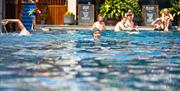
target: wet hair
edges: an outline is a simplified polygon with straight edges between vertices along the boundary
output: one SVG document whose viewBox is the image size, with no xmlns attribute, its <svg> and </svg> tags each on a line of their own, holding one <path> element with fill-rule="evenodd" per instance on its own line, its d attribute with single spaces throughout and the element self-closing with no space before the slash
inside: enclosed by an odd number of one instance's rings
<svg viewBox="0 0 180 91">
<path fill-rule="evenodd" d="M 94 27 L 93 30 L 94 31 L 100 31 L 98 28 Z"/>
<path fill-rule="evenodd" d="M 101 38 L 99 37 L 101 37 L 101 33 L 99 30 L 96 30 L 95 32 L 94 30 L 92 36 L 95 37 Z M 98 32 L 100 35 L 100 36 L 94 36 L 96 35 L 94 34 Z"/>
<path fill-rule="evenodd" d="M 100 30 L 96 30 L 92 32 L 94 33 L 93 34 L 96 32 L 99 32 L 100 34 Z"/>
</svg>

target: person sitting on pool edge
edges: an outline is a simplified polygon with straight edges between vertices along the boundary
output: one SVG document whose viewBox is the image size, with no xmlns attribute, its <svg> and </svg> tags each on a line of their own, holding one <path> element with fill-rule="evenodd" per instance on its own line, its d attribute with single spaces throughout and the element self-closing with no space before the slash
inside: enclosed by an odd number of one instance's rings
<svg viewBox="0 0 180 91">
<path fill-rule="evenodd" d="M 115 31 L 118 31 L 126 29 L 125 28 L 124 23 L 125 25 L 126 19 L 127 18 L 123 17 L 120 22 L 117 23 L 115 27 Z"/>
<path fill-rule="evenodd" d="M 0 22 L 4 25 L 5 25 L 10 22 L 14 23 L 18 23 L 18 25 L 21 31 L 20 30 L 20 35 L 24 35 L 27 36 L 31 35 L 29 31 L 27 31 L 27 30 L 19 19 L 4 19 Z"/>
<path fill-rule="evenodd" d="M 157 18 L 156 20 L 151 23 L 151 25 L 155 27 L 155 29 L 153 30 L 158 31 L 164 31 L 163 28 L 164 30 L 163 22 L 161 18 Z"/>
<path fill-rule="evenodd" d="M 128 13 L 125 13 L 126 20 L 125 24 L 124 24 L 126 28 L 130 28 L 134 26 L 134 21 L 133 23 L 134 15 L 133 11 L 129 9 L 127 12 Z"/>
<path fill-rule="evenodd" d="M 126 22 L 124 23 L 124 27 L 127 28 L 128 31 L 129 29 L 133 31 L 134 31 L 138 30 L 138 26 L 135 26 L 133 21 L 134 17 L 134 15 L 133 11 L 129 9 L 127 12 L 128 13 L 125 13 Z"/>
<path fill-rule="evenodd" d="M 101 30 L 99 31 L 103 30 L 106 30 L 106 26 L 104 22 L 103 21 L 103 17 L 101 16 L 99 16 L 97 20 L 93 25 L 91 29 L 92 30 Z"/>
<path fill-rule="evenodd" d="M 162 20 L 164 28 L 164 31 L 169 31 L 169 27 L 173 20 L 173 17 L 171 13 L 168 12 L 170 11 L 166 8 L 164 8 L 163 11 L 162 16 Z"/>
</svg>

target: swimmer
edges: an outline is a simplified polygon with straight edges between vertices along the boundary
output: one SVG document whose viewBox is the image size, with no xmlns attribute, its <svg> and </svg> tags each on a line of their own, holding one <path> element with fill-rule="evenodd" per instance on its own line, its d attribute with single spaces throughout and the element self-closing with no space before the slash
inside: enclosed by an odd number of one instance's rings
<svg viewBox="0 0 180 91">
<path fill-rule="evenodd" d="M 138 30 L 138 26 L 135 26 L 133 21 L 134 17 L 134 15 L 133 11 L 129 9 L 127 12 L 126 14 L 125 12 L 126 22 L 124 23 L 124 27 L 128 29 L 126 30 L 137 31 Z"/>
<path fill-rule="evenodd" d="M 104 22 L 103 21 L 103 17 L 101 16 L 99 16 L 98 19 L 93 25 L 91 29 L 92 30 L 101 30 L 99 31 L 103 30 L 106 30 L 106 26 Z"/>
<path fill-rule="evenodd" d="M 129 9 L 127 12 L 128 13 L 125 13 L 126 20 L 125 25 L 126 28 L 132 28 L 134 25 L 133 18 L 134 20 L 134 15 L 133 11 Z"/>
<path fill-rule="evenodd" d="M 100 31 L 95 31 L 93 32 L 93 36 L 95 39 L 99 39 L 101 36 L 101 35 Z"/>
<path fill-rule="evenodd" d="M 115 31 L 118 31 L 126 29 L 125 28 L 124 23 L 125 25 L 126 19 L 127 18 L 123 17 L 120 22 L 117 23 L 115 27 Z"/>
<path fill-rule="evenodd" d="M 19 27 L 21 31 L 20 30 L 20 35 L 24 35 L 27 36 L 31 35 L 29 31 L 28 32 L 22 23 L 19 19 L 5 19 L 0 22 L 4 25 L 5 25 L 10 22 L 14 23 L 18 23 Z"/>
</svg>

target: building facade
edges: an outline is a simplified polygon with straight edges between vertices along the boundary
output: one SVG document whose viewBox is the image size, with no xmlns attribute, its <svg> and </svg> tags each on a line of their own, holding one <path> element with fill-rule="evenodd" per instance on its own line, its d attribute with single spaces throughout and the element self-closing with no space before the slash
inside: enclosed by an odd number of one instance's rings
<svg viewBox="0 0 180 91">
<path fill-rule="evenodd" d="M 89 4 L 94 5 L 94 13 L 93 11 L 94 17 L 94 19 L 95 21 L 99 13 L 101 5 L 106 1 L 104 0 L 34 0 L 38 2 L 36 2 L 36 6 L 42 11 L 42 15 L 40 16 L 36 16 L 36 20 L 37 24 L 41 24 L 42 23 L 42 19 L 44 19 L 45 24 L 64 24 L 63 19 L 64 14 L 68 11 L 73 13 L 75 16 L 76 24 L 78 24 L 79 15 L 80 15 L 78 11 L 79 11 L 78 5 L 79 6 L 81 4 Z M 0 3 L 2 4 L 5 3 L 6 7 L 5 6 L 6 11 L 4 19 L 5 18 L 17 18 L 21 19 L 21 16 L 23 4 L 21 2 L 24 0 L 2 0 L 0 1 L 4 3 Z M 139 0 L 139 3 L 142 9 L 142 5 L 159 5 L 159 10 L 163 8 L 167 8 L 172 6 L 169 5 L 170 0 Z"/>
</svg>

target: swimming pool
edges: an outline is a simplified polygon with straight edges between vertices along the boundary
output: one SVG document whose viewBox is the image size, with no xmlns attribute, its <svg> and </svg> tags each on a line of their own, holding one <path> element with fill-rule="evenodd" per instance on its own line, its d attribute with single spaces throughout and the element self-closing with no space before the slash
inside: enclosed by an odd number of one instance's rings
<svg viewBox="0 0 180 91">
<path fill-rule="evenodd" d="M 100 40 L 94 40 L 92 37 L 92 32 L 84 30 L 61 31 L 56 30 L 49 32 L 33 32 L 31 37 L 19 36 L 15 33 L 12 33 L 0 35 L 0 91 L 177 91 L 180 87 L 179 83 L 180 79 L 180 32 L 161 32 L 145 31 L 135 32 L 123 31 L 119 32 L 109 31 L 103 31 L 102 36 Z"/>
</svg>

